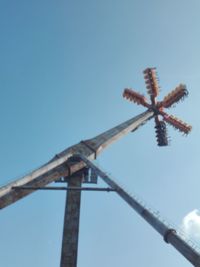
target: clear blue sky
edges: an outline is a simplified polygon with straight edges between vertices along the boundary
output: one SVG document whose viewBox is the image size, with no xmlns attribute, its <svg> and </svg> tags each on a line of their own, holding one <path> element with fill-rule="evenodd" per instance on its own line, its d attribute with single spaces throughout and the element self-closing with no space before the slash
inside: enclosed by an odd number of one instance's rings
<svg viewBox="0 0 200 267">
<path fill-rule="evenodd" d="M 77 0 L 0 0 L 0 86 L 1 90 L 0 105 L 1 136 L 0 141 L 0 185 L 5 184 L 44 163 L 60 151 L 84 139 L 90 138 L 138 114 L 143 109 L 124 100 L 121 95 L 125 87 L 132 87 L 142 93 L 146 92 L 142 72 L 148 66 L 157 66 L 162 89 L 161 98 L 181 82 L 186 84 L 190 93 L 189 98 L 170 111 L 193 125 L 193 132 L 186 139 L 169 127 L 169 134 L 172 140 L 171 146 L 164 148 L 157 148 L 152 122 L 115 144 L 102 154 L 98 160 L 101 165 L 115 176 L 132 192 L 136 192 L 173 222 L 179 225 L 186 214 L 195 209 L 200 209 L 199 182 L 200 166 L 199 162 L 200 134 L 199 107 L 200 92 L 199 87 L 200 59 L 200 1 L 170 0 L 166 1 L 120 0 L 83 1 Z M 191 265 L 170 246 L 165 244 L 160 236 L 136 214 L 114 193 L 83 193 L 82 203 L 78 267 L 162 266 L 186 267 Z M 65 192 L 37 192 L 0 212 L 0 267 L 59 267 L 64 207 Z"/>
</svg>

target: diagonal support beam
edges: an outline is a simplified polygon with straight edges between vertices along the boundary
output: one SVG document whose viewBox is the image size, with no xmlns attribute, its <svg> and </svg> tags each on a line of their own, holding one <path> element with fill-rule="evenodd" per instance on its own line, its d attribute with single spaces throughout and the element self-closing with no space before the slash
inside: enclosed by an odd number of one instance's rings
<svg viewBox="0 0 200 267">
<path fill-rule="evenodd" d="M 29 174 L 7 185 L 0 188 L 0 209 L 4 208 L 9 205 L 13 203 L 35 191 L 36 190 L 17 190 L 12 187 L 19 186 L 25 186 L 42 187 L 56 180 L 60 177 L 65 176 L 69 176 L 74 173 L 82 169 L 86 165 L 82 161 L 78 162 L 74 162 L 70 159 L 73 154 L 79 153 L 83 154 L 87 158 L 91 160 L 95 158 L 106 148 L 111 144 L 124 136 L 130 132 L 136 130 L 140 126 L 144 124 L 147 120 L 151 119 L 154 115 L 153 111 L 147 110 L 147 111 L 99 135 L 94 138 L 81 142 L 78 144 L 68 148 L 59 154 L 54 157 L 50 162 L 46 164 Z"/>
<path fill-rule="evenodd" d="M 86 163 L 88 167 L 92 168 L 103 180 L 105 182 L 112 188 L 116 190 L 117 194 L 139 214 L 149 224 L 162 236 L 165 242 L 170 244 L 186 258 L 192 265 L 196 267 L 200 267 L 200 256 L 199 252 L 187 243 L 182 237 L 177 234 L 176 230 L 171 228 L 163 222 L 151 211 L 141 203 L 128 193 L 103 171 L 93 162 L 89 160 L 82 155 L 76 155 Z"/>
</svg>

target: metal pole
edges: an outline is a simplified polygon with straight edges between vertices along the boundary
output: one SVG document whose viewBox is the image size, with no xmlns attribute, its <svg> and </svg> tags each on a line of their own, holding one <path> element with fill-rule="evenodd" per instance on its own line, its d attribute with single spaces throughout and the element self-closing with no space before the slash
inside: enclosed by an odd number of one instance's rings
<svg viewBox="0 0 200 267">
<path fill-rule="evenodd" d="M 71 190 L 67 192 L 66 197 L 66 202 L 64 220 L 63 236 L 61 258 L 60 267 L 76 267 L 77 265 L 78 244 L 79 228 L 80 211 L 81 199 L 81 190 Z M 67 179 L 68 183 L 68 187 L 81 187 L 83 178 L 83 172 L 79 172 L 79 173 L 73 175 L 69 178 Z"/>
</svg>

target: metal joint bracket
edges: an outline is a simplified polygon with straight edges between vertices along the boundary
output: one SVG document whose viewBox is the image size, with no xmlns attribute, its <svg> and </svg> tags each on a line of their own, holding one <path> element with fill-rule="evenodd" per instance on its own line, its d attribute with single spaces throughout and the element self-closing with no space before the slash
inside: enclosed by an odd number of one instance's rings
<svg viewBox="0 0 200 267">
<path fill-rule="evenodd" d="M 87 141 L 82 140 L 80 143 L 83 144 L 88 148 L 94 153 L 94 159 L 98 158 L 97 157 L 97 153 L 95 149 L 91 146 L 89 145 Z"/>
<path fill-rule="evenodd" d="M 167 230 L 164 235 L 163 238 L 166 243 L 169 243 L 168 238 L 171 234 L 175 234 L 176 232 L 176 230 L 172 228 L 171 228 Z"/>
</svg>

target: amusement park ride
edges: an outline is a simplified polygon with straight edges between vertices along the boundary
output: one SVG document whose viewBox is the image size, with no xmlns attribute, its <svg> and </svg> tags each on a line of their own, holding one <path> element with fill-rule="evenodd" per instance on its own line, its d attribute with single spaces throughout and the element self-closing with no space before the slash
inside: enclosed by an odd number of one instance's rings
<svg viewBox="0 0 200 267">
<path fill-rule="evenodd" d="M 166 122 L 185 134 L 187 134 L 191 131 L 191 127 L 175 117 L 164 112 L 164 108 L 169 108 L 173 106 L 177 103 L 185 98 L 188 94 L 188 92 L 185 85 L 181 84 L 178 86 L 163 99 L 163 101 L 158 102 L 156 99 L 159 93 L 159 88 L 156 70 L 155 68 L 147 68 L 144 72 L 144 77 L 147 89 L 148 95 L 149 93 L 151 103 L 149 104 L 144 96 L 130 89 L 125 89 L 123 95 L 127 99 L 136 103 L 142 105 L 150 110 L 154 111 L 154 116 L 156 133 L 157 141 L 158 146 L 167 146 L 169 142 L 167 132 L 165 121 Z M 162 120 L 159 119 L 159 114 L 164 119 Z"/>
<path fill-rule="evenodd" d="M 181 84 L 160 102 L 156 100 L 159 92 L 159 87 L 155 68 L 147 68 L 144 72 L 144 76 L 147 87 L 147 91 L 150 97 L 150 102 L 142 95 L 130 89 L 125 89 L 123 95 L 127 99 L 131 101 L 144 106 L 147 110 L 139 115 L 89 140 L 85 140 L 73 146 L 68 148 L 55 156 L 51 161 L 27 175 L 11 183 L 0 188 L 0 210 L 37 190 L 67 190 L 63 234 L 62 249 L 61 256 L 60 267 L 77 267 L 77 261 L 79 222 L 81 195 L 81 191 L 85 190 L 104 191 L 114 191 L 123 199 L 160 234 L 162 235 L 165 241 L 173 246 L 189 261 L 195 266 L 200 267 L 200 253 L 193 247 L 174 229 L 170 227 L 163 222 L 150 210 L 146 207 L 137 199 L 131 196 L 111 178 L 95 164 L 92 160 L 96 159 L 99 154 L 111 144 L 128 133 L 136 130 L 140 126 L 150 119 L 154 118 L 158 146 L 165 146 L 169 143 L 167 134 L 166 123 L 170 124 L 184 134 L 188 134 L 191 130 L 191 126 L 172 116 L 167 114 L 163 108 L 169 108 L 173 106 L 188 95 L 185 85 Z M 97 178 L 99 175 L 109 186 L 108 188 L 88 187 L 83 187 L 82 183 L 91 184 L 97 184 Z M 52 182 L 61 183 L 67 183 L 68 186 L 45 186 Z"/>
</svg>

